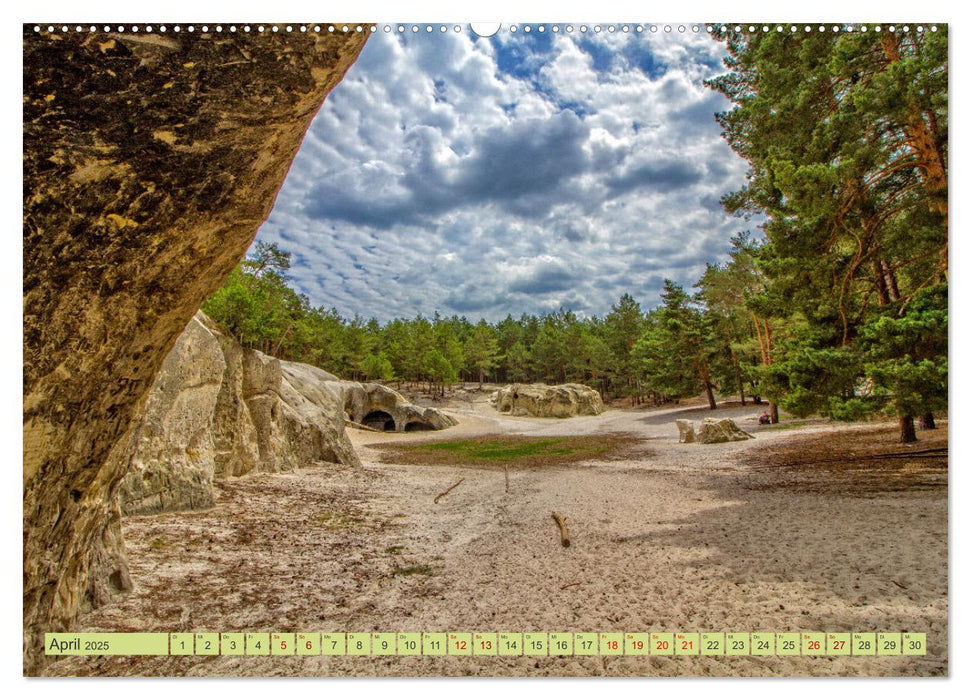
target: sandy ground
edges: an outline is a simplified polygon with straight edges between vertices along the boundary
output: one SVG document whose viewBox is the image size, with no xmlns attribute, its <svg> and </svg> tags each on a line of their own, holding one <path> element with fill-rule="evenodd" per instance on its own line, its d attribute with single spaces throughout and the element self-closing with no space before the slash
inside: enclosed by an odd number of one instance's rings
<svg viewBox="0 0 971 700">
<path fill-rule="evenodd" d="M 699 418 L 710 413 L 697 407 L 656 410 L 612 409 L 599 416 L 560 420 L 502 417 L 479 398 L 452 405 L 460 424 L 442 433 L 389 434 L 349 431 L 366 467 L 361 472 L 322 464 L 292 474 L 255 475 L 220 483 L 216 506 L 208 511 L 128 518 L 124 526 L 136 591 L 124 601 L 87 614 L 78 629 L 89 631 L 926 631 L 929 654 L 923 657 L 303 657 L 68 658 L 50 665 L 49 675 L 395 675 L 610 676 L 947 675 L 947 473 L 927 488 L 799 489 L 799 479 L 762 465 L 760 455 L 807 436 L 848 435 L 874 425 L 846 427 L 811 421 L 790 430 L 763 430 L 757 424 L 758 406 L 718 409 L 717 416 L 733 418 L 757 439 L 722 445 L 678 445 L 675 417 Z M 506 433 L 542 436 L 609 433 L 634 433 L 645 438 L 643 455 L 599 463 L 511 471 L 508 494 L 502 469 L 381 463 L 381 443 Z M 565 515 L 574 544 L 561 547 L 551 510 Z M 434 497 L 462 477 L 465 481 L 435 504 Z"/>
</svg>

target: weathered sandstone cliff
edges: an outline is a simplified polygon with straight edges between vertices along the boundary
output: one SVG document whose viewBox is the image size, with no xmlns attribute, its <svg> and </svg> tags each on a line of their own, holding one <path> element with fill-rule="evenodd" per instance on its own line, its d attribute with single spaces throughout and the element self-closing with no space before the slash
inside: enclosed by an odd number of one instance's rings
<svg viewBox="0 0 971 700">
<path fill-rule="evenodd" d="M 457 424 L 452 417 L 435 409 L 413 405 L 397 392 L 378 384 L 346 381 L 311 365 L 280 360 L 251 349 L 245 349 L 202 312 L 197 313 L 169 352 L 146 400 L 145 408 L 124 458 L 128 468 L 119 488 L 119 503 L 124 514 L 141 514 L 204 508 L 213 505 L 213 481 L 249 473 L 290 471 L 322 461 L 360 467 L 360 462 L 345 433 L 345 420 L 378 430 L 440 430 Z"/>
<path fill-rule="evenodd" d="M 147 399 L 144 416 L 137 426 L 127 459 L 127 473 L 118 490 L 123 513 L 148 513 L 209 507 L 213 502 L 213 480 L 259 471 L 290 471 L 321 461 L 361 466 L 344 431 L 344 409 L 342 393 L 334 385 L 336 377 L 313 367 L 282 361 L 242 347 L 201 312 L 192 319 L 165 360 Z"/>
<path fill-rule="evenodd" d="M 69 629 L 81 610 L 106 602 L 130 587 L 118 521 L 117 489 L 127 467 L 125 452 L 161 363 L 204 299 L 216 288 L 243 255 L 269 211 L 311 119 L 360 52 L 368 33 L 212 34 L 65 32 L 35 34 L 30 24 L 23 29 L 24 216 L 23 343 L 23 439 L 24 669 L 32 674 L 42 662 L 42 633 Z"/>
</svg>

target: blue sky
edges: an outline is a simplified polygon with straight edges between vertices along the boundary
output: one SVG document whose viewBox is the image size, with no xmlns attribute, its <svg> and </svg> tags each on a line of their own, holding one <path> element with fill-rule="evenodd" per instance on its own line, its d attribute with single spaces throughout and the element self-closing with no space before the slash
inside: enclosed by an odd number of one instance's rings
<svg viewBox="0 0 971 700">
<path fill-rule="evenodd" d="M 721 211 L 718 197 L 744 184 L 745 166 L 722 141 L 713 114 L 729 104 L 701 83 L 721 71 L 722 47 L 703 33 L 623 32 L 564 30 L 507 31 L 485 39 L 467 31 L 385 33 L 381 24 L 342 83 L 332 92 L 313 123 L 259 238 L 293 252 L 292 281 L 314 304 L 381 320 L 438 312 L 490 319 L 568 308 L 582 315 L 602 315 L 627 291 L 649 309 L 657 303 L 663 278 L 670 277 L 690 288 L 706 264 L 724 259 L 732 233 L 749 226 Z"/>
</svg>

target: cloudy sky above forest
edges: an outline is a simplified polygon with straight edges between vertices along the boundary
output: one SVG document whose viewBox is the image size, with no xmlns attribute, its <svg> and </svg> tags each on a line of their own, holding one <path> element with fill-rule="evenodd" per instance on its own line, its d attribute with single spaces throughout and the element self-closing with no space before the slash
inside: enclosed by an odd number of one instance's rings
<svg viewBox="0 0 971 700">
<path fill-rule="evenodd" d="M 724 260 L 731 234 L 751 226 L 723 212 L 718 198 L 743 184 L 746 166 L 722 141 L 713 114 L 728 107 L 727 100 L 702 85 L 704 79 L 723 72 L 723 47 L 702 33 L 617 32 L 543 32 L 503 31 L 488 39 L 467 31 L 384 33 L 382 25 L 313 123 L 258 240 L 276 243 L 293 254 L 290 277 L 314 304 L 381 320 L 440 312 L 490 320 L 566 308 L 583 315 L 602 315 L 627 291 L 646 308 L 655 306 L 665 276 L 691 287 L 707 263 Z"/>
</svg>

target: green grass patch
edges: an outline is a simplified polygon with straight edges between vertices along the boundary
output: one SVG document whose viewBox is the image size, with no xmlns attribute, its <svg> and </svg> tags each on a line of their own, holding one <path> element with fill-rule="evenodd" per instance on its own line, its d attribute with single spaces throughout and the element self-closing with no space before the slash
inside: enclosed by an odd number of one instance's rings
<svg viewBox="0 0 971 700">
<path fill-rule="evenodd" d="M 402 552 L 406 548 L 402 545 L 395 545 L 386 548 L 385 552 L 390 554 L 394 554 Z"/>
<path fill-rule="evenodd" d="M 554 437 L 535 437 L 508 435 L 488 435 L 470 439 L 460 440 L 427 442 L 389 443 L 379 448 L 383 451 L 382 462 L 401 464 L 439 464 L 481 466 L 543 466 L 576 463 L 614 458 L 630 452 L 631 448 L 643 440 L 633 435 L 618 433 L 601 435 Z"/>
</svg>

